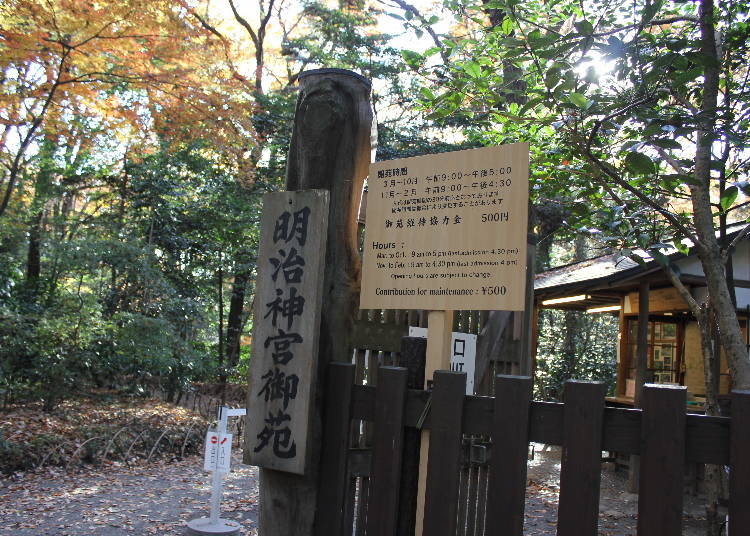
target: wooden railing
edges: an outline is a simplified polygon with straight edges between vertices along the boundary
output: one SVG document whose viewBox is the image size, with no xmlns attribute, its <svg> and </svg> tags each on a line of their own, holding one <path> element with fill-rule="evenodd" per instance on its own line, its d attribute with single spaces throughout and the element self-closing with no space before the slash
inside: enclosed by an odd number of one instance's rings
<svg viewBox="0 0 750 536">
<path fill-rule="evenodd" d="M 462 442 L 465 435 L 483 435 L 492 439 L 485 504 L 479 505 L 484 519 L 475 518 L 474 535 L 521 535 L 523 528 L 528 442 L 559 445 L 563 447 L 557 534 L 561 536 L 597 535 L 602 450 L 640 455 L 640 481 L 638 515 L 638 535 L 678 536 L 682 533 L 683 470 L 687 462 L 727 465 L 730 472 L 729 534 L 743 534 L 750 523 L 750 392 L 736 392 L 732 394 L 731 418 L 685 415 L 686 390 L 682 387 L 647 385 L 643 397 L 643 409 L 608 408 L 604 404 L 605 389 L 601 383 L 572 381 L 567 384 L 565 404 L 531 401 L 532 386 L 529 378 L 496 376 L 494 398 L 465 396 L 465 373 L 437 371 L 432 392 L 406 389 L 407 369 L 398 367 L 380 367 L 377 387 L 355 385 L 355 365 L 336 363 L 329 368 L 325 397 L 324 446 L 321 464 L 325 508 L 319 512 L 319 521 L 326 534 L 383 536 L 408 533 L 399 519 L 404 515 L 399 496 L 403 475 L 404 457 L 404 437 L 418 426 L 430 432 L 423 535 L 450 536 L 464 533 L 465 527 L 459 527 L 459 500 Z M 352 428 L 361 428 L 362 421 L 372 423 L 372 450 L 352 449 Z"/>
</svg>

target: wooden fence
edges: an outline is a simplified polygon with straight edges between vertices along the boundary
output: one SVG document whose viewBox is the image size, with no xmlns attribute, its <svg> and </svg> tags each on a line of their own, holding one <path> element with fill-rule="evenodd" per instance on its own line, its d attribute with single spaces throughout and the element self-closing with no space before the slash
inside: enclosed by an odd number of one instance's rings
<svg viewBox="0 0 750 536">
<path fill-rule="evenodd" d="M 355 358 L 358 369 L 363 370 L 368 367 L 366 360 L 362 355 L 367 352 L 372 362 L 383 364 L 397 363 L 402 337 L 407 336 L 410 326 L 419 327 L 427 327 L 427 315 L 425 311 L 417 310 L 375 310 L 361 309 L 354 324 L 353 343 L 355 350 Z M 479 334 L 487 319 L 488 311 L 466 311 L 454 311 L 453 331 L 458 331 L 464 333 Z"/>
<path fill-rule="evenodd" d="M 531 379 L 497 375 L 494 398 L 465 395 L 465 373 L 437 371 L 432 392 L 407 389 L 407 368 L 379 367 L 377 387 L 355 384 L 355 364 L 331 363 L 326 384 L 324 440 L 321 469 L 324 481 L 319 522 L 325 534 L 385 536 L 409 533 L 402 522 L 404 514 L 398 491 L 403 489 L 404 469 L 414 465 L 403 458 L 405 440 L 419 428 L 430 431 L 429 455 L 423 534 L 431 536 L 479 535 L 522 535 L 523 527 L 528 443 L 537 442 L 563 446 L 557 533 L 561 536 L 593 536 L 597 534 L 602 450 L 640 455 L 638 535 L 676 536 L 681 534 L 684 468 L 687 462 L 719 464 L 730 466 L 729 528 L 732 535 L 745 534 L 750 520 L 750 392 L 733 392 L 730 418 L 686 415 L 686 390 L 681 387 L 647 385 L 643 397 L 643 409 L 605 408 L 602 383 L 570 381 L 566 387 L 566 403 L 533 402 Z M 488 469 L 474 477 L 474 490 L 485 485 L 487 501 L 460 500 L 462 444 L 466 435 L 490 438 Z M 363 449 L 352 442 L 364 423 L 372 423 L 372 449 Z"/>
</svg>

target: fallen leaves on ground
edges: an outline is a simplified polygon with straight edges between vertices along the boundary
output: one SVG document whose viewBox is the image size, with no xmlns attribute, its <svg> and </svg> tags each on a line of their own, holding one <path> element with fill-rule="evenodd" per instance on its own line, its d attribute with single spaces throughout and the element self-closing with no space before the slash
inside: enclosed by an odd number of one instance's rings
<svg viewBox="0 0 750 536">
<path fill-rule="evenodd" d="M 77 474 L 69 474 L 55 468 L 24 476 L 21 480 L 0 479 L 0 533 L 24 536 L 115 536 L 135 534 L 183 535 L 188 520 L 209 515 L 210 475 L 202 471 L 202 459 L 193 455 L 185 460 L 173 463 L 160 462 L 132 467 L 89 468 Z M 255 535 L 257 514 L 257 468 L 242 465 L 236 452 L 232 471 L 225 479 L 222 507 L 222 517 L 238 521 L 242 526 L 241 535 Z"/>
<path fill-rule="evenodd" d="M 200 452 L 207 423 L 203 418 L 185 409 L 154 399 L 120 396 L 108 396 L 93 398 L 80 398 L 63 402 L 52 412 L 44 413 L 40 403 L 20 404 L 0 413 L 0 472 L 8 473 L 50 466 L 74 467 L 82 463 L 131 463 L 134 459 L 142 457 L 175 459 Z"/>
</svg>

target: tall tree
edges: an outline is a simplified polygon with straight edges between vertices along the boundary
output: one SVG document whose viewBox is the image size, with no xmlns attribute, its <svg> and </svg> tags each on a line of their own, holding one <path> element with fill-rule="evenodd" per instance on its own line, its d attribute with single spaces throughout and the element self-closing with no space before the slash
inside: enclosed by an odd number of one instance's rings
<svg viewBox="0 0 750 536">
<path fill-rule="evenodd" d="M 661 252 L 670 240 L 684 253 L 690 245 L 697 254 L 706 275 L 709 296 L 736 388 L 750 388 L 750 363 L 727 282 L 725 265 L 733 249 L 750 229 L 745 227 L 731 243 L 721 243 L 717 236 L 719 217 L 734 213 L 745 204 L 738 201 L 738 190 L 745 187 L 748 108 L 748 70 L 739 58 L 747 55 L 747 2 L 735 0 L 715 6 L 712 0 L 686 4 L 646 0 L 626 7 L 602 1 L 587 2 L 524 3 L 510 0 L 495 3 L 506 13 L 501 25 L 488 28 L 470 21 L 483 16 L 486 5 L 469 2 L 451 4 L 459 15 L 467 15 L 469 32 L 459 38 L 447 37 L 440 43 L 452 62 L 430 66 L 423 56 L 413 63 L 433 82 L 441 76 L 443 91 L 433 91 L 425 103 L 436 116 L 471 113 L 478 116 L 488 131 L 514 133 L 516 138 L 529 139 L 529 124 L 560 140 L 554 160 L 538 161 L 546 175 L 563 181 L 545 180 L 540 184 L 574 191 L 608 222 L 599 233 L 629 254 L 634 248 L 645 247 L 663 264 L 698 319 L 702 319 L 701 308 L 672 271 Z M 516 77 L 523 73 L 527 103 L 520 106 L 506 95 L 517 90 Z M 509 74 L 506 63 L 510 62 L 521 70 Z"/>
<path fill-rule="evenodd" d="M 118 2 L 82 3 L 73 1 L 43 2 L 36 0 L 12 0 L 0 6 L 3 45 L 0 55 L 3 83 L 0 90 L 0 123 L 4 126 L 0 146 L 0 157 L 5 168 L 0 180 L 0 218 L 5 214 L 26 163 L 42 131 L 56 135 L 70 135 L 70 118 L 83 113 L 111 129 L 125 128 L 124 132 L 147 142 L 154 129 L 176 140 L 189 134 L 211 136 L 224 152 L 242 157 L 252 133 L 246 99 L 237 100 L 237 90 L 246 83 L 233 69 L 222 42 L 187 16 L 187 3 L 137 0 Z"/>
</svg>

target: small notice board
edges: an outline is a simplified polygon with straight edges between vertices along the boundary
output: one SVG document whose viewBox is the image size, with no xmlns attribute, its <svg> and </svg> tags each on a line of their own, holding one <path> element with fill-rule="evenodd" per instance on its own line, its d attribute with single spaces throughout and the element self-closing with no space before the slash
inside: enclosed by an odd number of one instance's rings
<svg viewBox="0 0 750 536">
<path fill-rule="evenodd" d="M 204 470 L 209 471 L 220 471 L 226 473 L 230 472 L 232 438 L 232 434 L 223 434 L 213 431 L 208 431 L 206 438 L 204 457 Z"/>
<path fill-rule="evenodd" d="M 466 395 L 474 395 L 474 385 L 475 377 L 476 357 L 477 335 L 473 334 L 457 332 L 452 332 L 450 345 L 450 370 L 457 372 L 465 372 L 467 376 L 466 381 Z M 415 327 L 409 326 L 409 336 L 427 338 L 428 334 L 427 328 Z"/>
<path fill-rule="evenodd" d="M 451 310 L 463 309 L 494 310 L 523 310 L 525 305 L 525 285 L 528 201 L 529 144 L 521 143 L 380 162 L 371 165 L 369 175 L 362 285 L 360 308 Z"/>
</svg>

